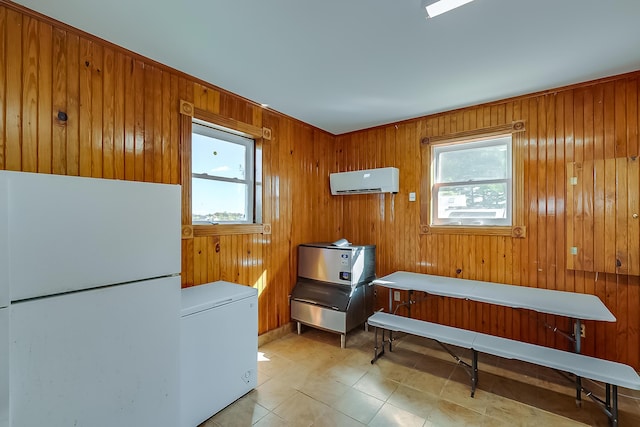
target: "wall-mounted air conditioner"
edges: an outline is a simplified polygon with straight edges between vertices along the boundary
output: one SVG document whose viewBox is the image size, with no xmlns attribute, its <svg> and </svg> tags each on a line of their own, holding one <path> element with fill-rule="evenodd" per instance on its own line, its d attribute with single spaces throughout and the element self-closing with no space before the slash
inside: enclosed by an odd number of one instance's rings
<svg viewBox="0 0 640 427">
<path fill-rule="evenodd" d="M 330 179 L 331 195 L 337 195 L 359 194 L 372 193 L 397 193 L 399 190 L 399 172 L 398 168 L 391 167 L 381 168 L 355 171 L 336 173 L 330 174 Z"/>
</svg>

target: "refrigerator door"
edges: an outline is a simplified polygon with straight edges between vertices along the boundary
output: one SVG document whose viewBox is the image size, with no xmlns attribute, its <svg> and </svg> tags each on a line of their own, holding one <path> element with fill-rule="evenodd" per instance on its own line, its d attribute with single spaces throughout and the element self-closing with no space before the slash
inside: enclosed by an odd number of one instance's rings
<svg viewBox="0 0 640 427">
<path fill-rule="evenodd" d="M 181 252 L 180 186 L 17 172 L 4 172 L 8 185 L 8 239 L 11 244 L 8 268 L 11 300 L 15 301 L 72 291 L 181 273 Z"/>
<path fill-rule="evenodd" d="M 9 289 L 10 289 L 8 268 L 9 253 L 10 253 L 9 249 L 8 198 L 8 182 L 6 173 L 0 173 L 0 308 L 8 306 L 10 302 Z"/>
<path fill-rule="evenodd" d="M 125 426 L 177 426 L 179 421 L 179 347 L 180 277 L 175 276 L 14 303 L 10 306 L 11 315 L 10 372 L 12 422 L 14 427 L 45 426 L 89 426 L 102 427 Z"/>
<path fill-rule="evenodd" d="M 9 308 L 5 307 L 6 308 L 0 308 L 0 427 L 9 427 L 9 344 Z"/>
</svg>

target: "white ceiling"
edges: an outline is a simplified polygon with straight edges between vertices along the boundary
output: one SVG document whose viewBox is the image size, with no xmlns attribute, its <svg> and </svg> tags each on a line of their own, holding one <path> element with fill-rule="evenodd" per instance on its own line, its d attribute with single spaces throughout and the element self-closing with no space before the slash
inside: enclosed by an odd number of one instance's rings
<svg viewBox="0 0 640 427">
<path fill-rule="evenodd" d="M 341 133 L 640 69 L 640 0 L 477 0 L 448 13 L 428 20 L 421 0 L 24 0 L 17 0 L 23 5 L 232 92 L 335 134 Z"/>
</svg>

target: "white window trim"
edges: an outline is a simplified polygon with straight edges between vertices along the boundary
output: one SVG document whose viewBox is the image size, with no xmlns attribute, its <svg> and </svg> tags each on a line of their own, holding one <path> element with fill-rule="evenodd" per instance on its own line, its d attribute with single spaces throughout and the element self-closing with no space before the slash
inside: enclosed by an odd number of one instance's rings
<svg viewBox="0 0 640 427">
<path fill-rule="evenodd" d="M 450 143 L 433 144 L 431 148 L 431 180 L 432 184 L 430 205 L 431 209 L 431 226 L 474 227 L 509 227 L 513 225 L 514 201 L 515 160 L 513 154 L 513 137 L 510 133 L 499 135 L 493 135 L 489 137 L 464 140 Z M 442 188 L 467 185 L 471 182 L 478 184 L 506 183 L 507 189 L 507 197 L 506 218 L 493 219 L 489 218 L 475 219 L 445 220 L 438 218 L 438 192 Z M 473 148 L 479 148 L 506 145 L 508 162 L 505 179 L 498 179 L 476 180 L 460 182 L 439 183 L 437 179 L 439 153 L 457 151 Z M 509 142 L 505 144 L 496 140 L 509 138 Z"/>
</svg>

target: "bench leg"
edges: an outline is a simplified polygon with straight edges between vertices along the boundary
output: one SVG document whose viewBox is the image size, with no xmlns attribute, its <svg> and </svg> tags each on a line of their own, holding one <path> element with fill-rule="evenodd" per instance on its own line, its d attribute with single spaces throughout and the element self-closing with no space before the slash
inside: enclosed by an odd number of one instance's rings
<svg viewBox="0 0 640 427">
<path fill-rule="evenodd" d="M 581 400 L 582 394 L 582 384 L 581 377 L 577 376 L 576 377 L 576 406 L 581 408 L 582 404 L 582 398 Z"/>
<path fill-rule="evenodd" d="M 605 396 L 604 400 L 595 395 L 592 391 L 583 387 L 582 382 L 580 377 L 576 377 L 575 382 L 577 389 L 577 393 L 581 396 L 580 394 L 583 393 L 598 405 L 601 410 L 606 414 L 609 420 L 609 425 L 616 427 L 618 426 L 618 418 L 619 414 L 618 409 L 618 400 L 617 385 L 606 384 L 605 391 Z M 581 406 L 581 398 L 577 396 L 576 403 Z M 559 372 L 568 379 L 570 378 L 561 372 Z"/>
<path fill-rule="evenodd" d="M 475 392 L 478 382 L 478 361 L 477 363 L 478 356 L 478 352 L 475 350 L 471 350 L 473 351 L 472 368 L 472 387 L 471 396 L 473 399 Z"/>
<path fill-rule="evenodd" d="M 371 359 L 371 364 L 374 364 L 376 360 L 384 354 L 384 334 L 385 330 L 383 328 L 382 331 L 382 336 L 381 347 L 378 347 L 378 327 L 374 327 L 374 355 L 372 361 Z M 380 352 L 377 351 L 380 349 Z"/>
<path fill-rule="evenodd" d="M 610 425 L 614 427 L 618 427 L 618 400 L 617 385 L 611 385 L 612 389 L 612 404 L 608 405 L 608 408 L 611 414 L 610 419 Z M 607 384 L 607 392 L 609 392 L 609 384 Z"/>
</svg>

